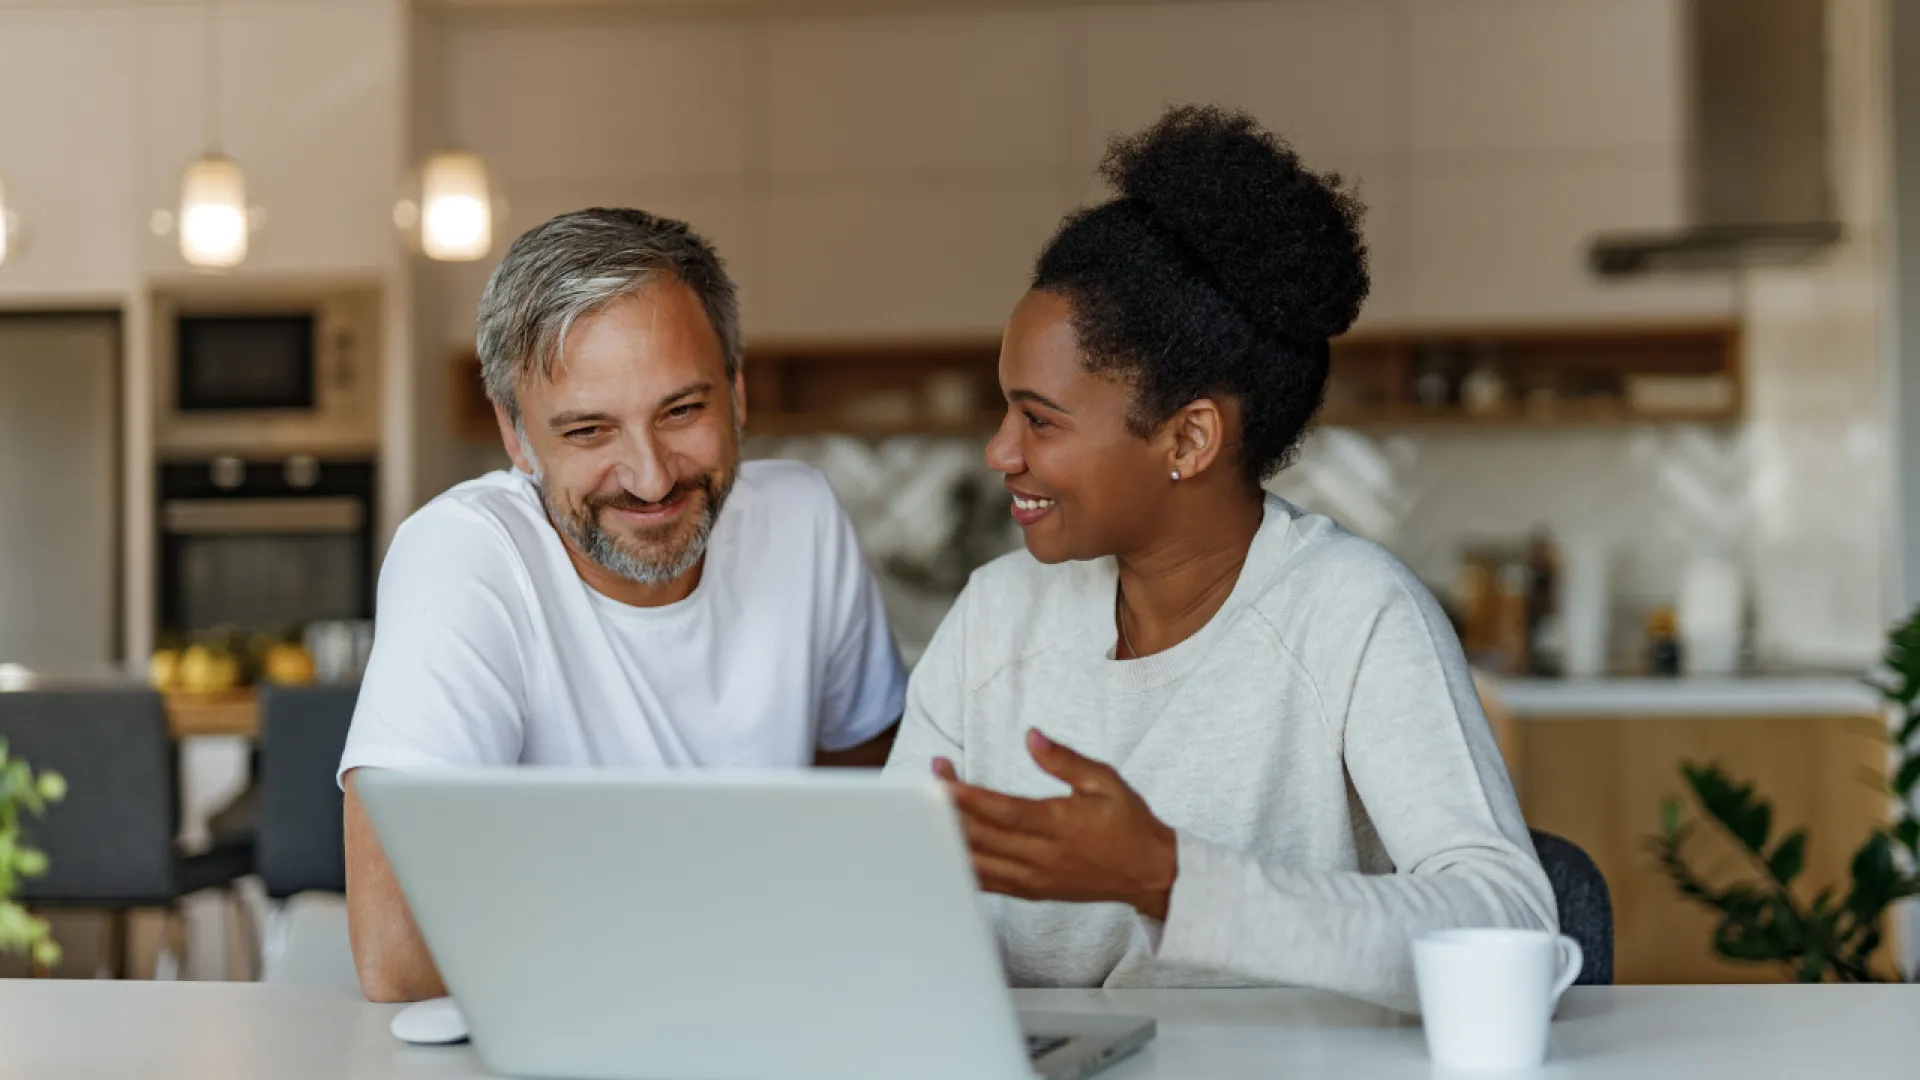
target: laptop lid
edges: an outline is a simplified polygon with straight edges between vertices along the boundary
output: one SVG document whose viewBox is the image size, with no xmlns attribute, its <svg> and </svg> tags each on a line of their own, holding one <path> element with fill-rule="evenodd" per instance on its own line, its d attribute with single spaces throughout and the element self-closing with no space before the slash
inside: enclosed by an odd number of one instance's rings
<svg viewBox="0 0 1920 1080">
<path fill-rule="evenodd" d="M 911 1074 L 929 1080 L 1012 1080 L 1032 1075 L 953 812 L 935 783 L 848 772 L 665 772 L 523 769 L 417 774 L 364 770 L 355 784 L 441 973 L 467 1017 L 474 1045 L 489 1068 L 513 1075 L 594 1078 L 858 1080 Z"/>
</svg>

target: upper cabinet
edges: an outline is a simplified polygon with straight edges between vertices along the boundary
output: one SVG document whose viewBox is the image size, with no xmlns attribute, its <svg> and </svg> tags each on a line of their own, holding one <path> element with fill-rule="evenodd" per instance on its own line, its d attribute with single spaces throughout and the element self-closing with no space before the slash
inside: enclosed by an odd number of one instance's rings
<svg viewBox="0 0 1920 1080">
<path fill-rule="evenodd" d="M 1418 324 L 1727 316 L 1736 309 L 1732 284 L 1723 278 L 1600 281 L 1586 267 L 1586 247 L 1599 231 L 1676 227 L 1684 216 L 1685 61 L 1679 0 L 1431 0 L 1404 6 L 1404 214 L 1408 286 L 1405 315 Z"/>
<path fill-rule="evenodd" d="M 1390 325 L 1406 318 L 1407 288 L 1398 81 L 1394 63 L 1399 4 L 1370 0 L 1298 0 L 1286 3 L 1223 3 L 1112 7 L 1084 13 L 1084 121 L 1077 165 L 1082 200 L 1105 196 L 1094 171 L 1112 137 L 1139 131 L 1154 121 L 1170 103 L 1222 104 L 1246 109 L 1287 140 L 1310 169 L 1337 173 L 1367 209 L 1362 223 L 1374 286 L 1360 318 L 1363 325 Z"/>
<path fill-rule="evenodd" d="M 1404 5 L 1404 62 L 1398 65 L 1406 92 L 1406 150 L 1413 155 L 1544 154 L 1677 148 L 1681 139 L 1685 77 L 1680 4 L 1673 0 L 1426 0 Z"/>
<path fill-rule="evenodd" d="M 1361 317 L 1362 328 L 1727 317 L 1736 309 L 1732 286 L 1722 278 L 1602 282 L 1586 269 L 1586 246 L 1597 231 L 1678 225 L 1683 215 L 1684 57 L 1680 0 L 1296 0 L 1292 2 L 1123 6 L 1084 13 L 1084 198 L 1100 194 L 1091 171 L 1111 134 L 1138 130 L 1173 102 L 1214 102 L 1246 108 L 1290 141 L 1311 169 L 1338 172 L 1366 206 L 1364 228 L 1375 286 Z"/>
<path fill-rule="evenodd" d="M 753 205 L 762 276 L 755 325 L 769 340 L 996 336 L 1030 276 L 1034 256 L 1072 204 L 1076 174 L 1072 120 L 1074 21 L 1070 12 L 1042 10 L 920 13 L 887 18 L 860 16 L 775 19 L 763 26 L 765 134 L 757 155 L 762 183 Z"/>
</svg>

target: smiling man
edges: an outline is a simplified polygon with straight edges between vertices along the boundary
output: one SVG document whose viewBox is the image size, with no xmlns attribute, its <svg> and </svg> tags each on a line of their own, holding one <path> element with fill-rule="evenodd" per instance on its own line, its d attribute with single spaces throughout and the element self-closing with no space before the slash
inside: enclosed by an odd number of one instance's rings
<svg viewBox="0 0 1920 1080">
<path fill-rule="evenodd" d="M 739 462 L 744 405 L 736 293 L 712 247 L 681 223 L 630 210 L 593 209 L 562 215 L 519 237 L 491 277 L 480 304 L 476 338 L 486 387 L 514 468 L 454 486 L 399 528 L 381 571 L 376 639 L 339 771 L 345 788 L 349 919 L 355 960 L 365 994 L 376 1000 L 411 1000 L 445 992 L 354 790 L 355 770 L 464 768 L 520 764 L 631 767 L 882 765 L 903 708 L 905 679 L 874 582 L 847 518 L 819 472 L 794 462 Z"/>
</svg>

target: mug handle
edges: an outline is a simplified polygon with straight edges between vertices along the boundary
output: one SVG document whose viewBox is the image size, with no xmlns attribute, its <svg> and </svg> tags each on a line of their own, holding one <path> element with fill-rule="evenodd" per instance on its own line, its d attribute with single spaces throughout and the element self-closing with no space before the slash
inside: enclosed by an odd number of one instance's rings
<svg viewBox="0 0 1920 1080">
<path fill-rule="evenodd" d="M 1556 944 L 1562 959 L 1562 969 L 1555 981 L 1550 1000 L 1557 1002 L 1578 977 L 1583 968 L 1584 960 L 1584 952 L 1579 943 L 1569 936 L 1559 935 Z"/>
</svg>

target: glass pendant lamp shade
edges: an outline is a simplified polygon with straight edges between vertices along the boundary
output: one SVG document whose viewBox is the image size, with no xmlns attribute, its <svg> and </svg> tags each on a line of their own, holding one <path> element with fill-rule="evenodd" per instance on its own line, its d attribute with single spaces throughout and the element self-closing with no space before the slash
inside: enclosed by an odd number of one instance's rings
<svg viewBox="0 0 1920 1080">
<path fill-rule="evenodd" d="M 445 152 L 432 156 L 423 167 L 421 176 L 420 249 L 431 259 L 443 261 L 474 261 L 485 257 L 491 248 L 493 207 L 485 165 L 477 155 L 465 152 Z"/>
<path fill-rule="evenodd" d="M 222 155 L 208 154 L 191 163 L 183 176 L 178 227 L 182 257 L 191 265 L 209 268 L 227 268 L 239 265 L 248 254 L 249 226 L 245 177 L 237 162 Z"/>
</svg>

